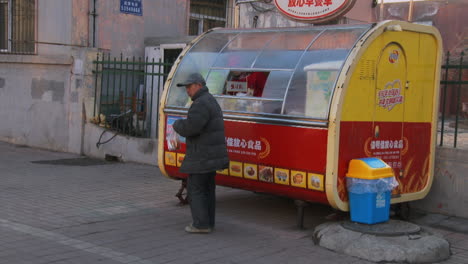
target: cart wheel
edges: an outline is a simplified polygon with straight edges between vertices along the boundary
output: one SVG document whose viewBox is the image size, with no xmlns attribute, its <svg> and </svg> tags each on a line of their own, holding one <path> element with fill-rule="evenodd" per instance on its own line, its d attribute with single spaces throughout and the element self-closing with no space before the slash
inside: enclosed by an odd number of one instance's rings
<svg viewBox="0 0 468 264">
<path fill-rule="evenodd" d="M 409 203 L 400 203 L 396 205 L 395 206 L 395 215 L 402 220 L 408 220 L 410 216 L 410 208 Z"/>
</svg>

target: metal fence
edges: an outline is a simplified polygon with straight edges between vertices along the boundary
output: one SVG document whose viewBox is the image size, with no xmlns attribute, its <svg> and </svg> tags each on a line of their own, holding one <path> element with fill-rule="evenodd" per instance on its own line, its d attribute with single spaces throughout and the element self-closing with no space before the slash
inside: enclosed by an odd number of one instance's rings
<svg viewBox="0 0 468 264">
<path fill-rule="evenodd" d="M 464 60 L 465 53 L 463 52 L 454 55 L 447 51 L 445 59 L 445 63 L 442 67 L 441 90 L 441 100 L 439 136 L 439 145 L 444 147 L 444 144 L 448 146 L 468 148 L 468 91 L 467 87 L 468 83 L 468 65 Z M 453 145 L 449 144 L 452 140 Z"/>
<path fill-rule="evenodd" d="M 95 66 L 95 96 L 94 116 L 96 116 L 95 122 L 101 126 L 119 133 L 135 137 L 156 137 L 158 129 L 158 111 L 159 103 L 166 75 L 172 64 L 166 63 L 152 59 L 133 58 L 113 57 L 112 59 L 110 54 L 98 56 L 94 62 Z"/>
</svg>

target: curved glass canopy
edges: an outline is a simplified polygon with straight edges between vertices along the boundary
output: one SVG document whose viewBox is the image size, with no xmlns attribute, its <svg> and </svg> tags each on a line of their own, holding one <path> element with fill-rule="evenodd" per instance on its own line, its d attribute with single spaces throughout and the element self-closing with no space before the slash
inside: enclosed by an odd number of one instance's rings
<svg viewBox="0 0 468 264">
<path fill-rule="evenodd" d="M 303 28 L 251 29 L 252 30 L 217 29 L 203 35 L 190 49 L 181 60 L 170 86 L 166 103 L 167 108 L 189 108 L 190 101 L 183 88 L 175 85 L 185 79 L 190 73 L 199 72 L 205 77 L 210 92 L 215 96 L 226 113 L 252 113 L 283 118 L 286 116 L 311 119 L 327 119 L 331 100 L 337 77 L 350 51 L 361 36 L 371 28 L 372 24 L 346 26 L 330 26 Z"/>
</svg>

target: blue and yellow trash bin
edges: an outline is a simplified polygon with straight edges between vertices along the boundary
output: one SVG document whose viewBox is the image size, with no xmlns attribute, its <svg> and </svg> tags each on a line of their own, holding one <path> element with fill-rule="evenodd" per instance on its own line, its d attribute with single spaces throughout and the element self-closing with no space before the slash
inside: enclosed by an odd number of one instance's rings
<svg viewBox="0 0 468 264">
<path fill-rule="evenodd" d="M 392 168 L 379 158 L 362 158 L 351 160 L 348 171 L 346 175 L 347 187 L 349 198 L 351 221 L 360 223 L 373 224 L 389 221 L 390 205 L 390 198 L 392 189 L 399 185 L 395 178 Z"/>
</svg>

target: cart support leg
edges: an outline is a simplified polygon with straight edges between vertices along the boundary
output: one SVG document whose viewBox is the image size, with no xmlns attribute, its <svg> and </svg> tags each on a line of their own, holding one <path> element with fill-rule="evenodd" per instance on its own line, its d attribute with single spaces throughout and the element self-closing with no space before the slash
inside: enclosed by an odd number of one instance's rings
<svg viewBox="0 0 468 264">
<path fill-rule="evenodd" d="M 181 182 L 181 186 L 179 190 L 175 196 L 179 199 L 179 205 L 184 205 L 188 204 L 188 201 L 186 196 L 184 197 L 183 193 L 187 186 L 187 182 L 186 179 L 182 179 Z"/>
<path fill-rule="evenodd" d="M 294 201 L 297 209 L 297 215 L 296 219 L 297 227 L 300 229 L 304 229 L 303 223 L 304 221 L 304 209 L 307 205 L 307 202 L 300 200 L 296 200 Z"/>
<path fill-rule="evenodd" d="M 402 220 L 407 221 L 410 217 L 410 207 L 408 202 L 403 202 L 405 203 L 401 203 L 395 204 L 394 208 L 395 214 L 398 217 Z"/>
</svg>

